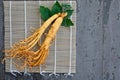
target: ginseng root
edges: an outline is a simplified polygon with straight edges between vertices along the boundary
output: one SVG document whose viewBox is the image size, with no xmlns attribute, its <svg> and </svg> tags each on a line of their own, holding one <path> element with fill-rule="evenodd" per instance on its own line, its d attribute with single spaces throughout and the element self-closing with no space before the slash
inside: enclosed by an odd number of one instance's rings
<svg viewBox="0 0 120 80">
<path fill-rule="evenodd" d="M 47 27 L 48 29 L 48 27 L 54 20 L 60 16 L 60 13 L 56 14 L 55 14 L 49 18 L 49 19 L 44 22 L 42 26 L 33 33 L 34 34 L 25 39 L 20 41 L 20 42 L 15 43 L 9 50 L 5 50 L 6 54 L 7 53 L 4 59 L 3 58 L 3 62 L 6 58 L 19 58 L 19 59 L 23 57 L 29 56 L 29 50 L 30 50 L 36 45 L 37 45 L 40 40 L 41 37 L 46 29 Z"/>
<path fill-rule="evenodd" d="M 60 17 L 57 18 L 51 27 L 45 39 L 40 48 L 38 52 L 38 56 L 36 57 L 31 58 L 32 61 L 30 61 L 28 62 L 30 66 L 38 66 L 44 63 L 45 63 L 46 58 L 47 58 L 50 45 L 52 41 L 56 35 L 56 34 L 59 29 L 64 17 L 68 14 L 66 13 L 62 13 Z"/>
</svg>

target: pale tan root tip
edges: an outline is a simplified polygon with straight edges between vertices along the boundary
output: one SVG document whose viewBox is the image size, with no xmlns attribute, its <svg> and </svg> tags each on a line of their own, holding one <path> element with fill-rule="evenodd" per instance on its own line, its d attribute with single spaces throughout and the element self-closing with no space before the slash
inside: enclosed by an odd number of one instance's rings
<svg viewBox="0 0 120 80">
<path fill-rule="evenodd" d="M 56 14 L 59 16 L 62 14 L 60 13 Z"/>
<path fill-rule="evenodd" d="M 66 15 L 67 17 L 67 15 L 66 11 L 64 14 L 64 11 L 61 15 L 61 16 L 63 19 Z"/>
<path fill-rule="evenodd" d="M 65 15 L 63 16 L 67 16 L 67 12 L 63 14 Z"/>
</svg>

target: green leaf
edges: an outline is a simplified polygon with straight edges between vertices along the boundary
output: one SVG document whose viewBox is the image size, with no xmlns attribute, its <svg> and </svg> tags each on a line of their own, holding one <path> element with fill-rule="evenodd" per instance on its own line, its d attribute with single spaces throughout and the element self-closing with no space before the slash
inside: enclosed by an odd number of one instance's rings
<svg viewBox="0 0 120 80">
<path fill-rule="evenodd" d="M 64 11 L 67 12 L 67 16 L 64 18 L 70 18 L 70 17 L 72 14 L 74 10 L 68 10 Z"/>
<path fill-rule="evenodd" d="M 51 11 L 46 7 L 42 6 L 41 5 L 39 10 L 41 14 L 41 18 L 44 20 L 47 20 L 51 15 Z"/>
<path fill-rule="evenodd" d="M 55 14 L 61 12 L 62 12 L 62 7 L 58 1 L 56 1 L 56 2 L 53 6 L 51 11 L 53 16 Z"/>
<path fill-rule="evenodd" d="M 63 19 L 62 26 L 69 27 L 74 25 L 70 18 L 70 17 L 72 14 L 74 10 L 70 9 L 72 8 L 70 4 L 63 4 L 61 5 L 57 0 L 52 7 L 51 12 L 47 7 L 41 6 L 40 7 L 41 18 L 44 20 L 46 20 L 53 15 L 57 13 L 67 12 L 67 16 Z"/>
<path fill-rule="evenodd" d="M 61 5 L 62 7 L 63 12 L 64 11 L 68 10 L 72 10 L 70 9 L 72 8 L 70 4 L 63 4 Z"/>
<path fill-rule="evenodd" d="M 69 27 L 74 25 L 72 21 L 70 20 L 72 19 L 67 18 L 65 19 L 63 19 L 62 26 Z"/>
</svg>

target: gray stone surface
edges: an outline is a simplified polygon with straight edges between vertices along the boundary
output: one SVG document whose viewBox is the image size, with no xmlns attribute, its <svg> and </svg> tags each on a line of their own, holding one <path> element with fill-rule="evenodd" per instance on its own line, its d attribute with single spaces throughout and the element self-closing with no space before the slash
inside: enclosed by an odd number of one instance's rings
<svg viewBox="0 0 120 80">
<path fill-rule="evenodd" d="M 78 9 L 79 11 L 77 17 L 78 15 L 77 24 L 77 36 L 76 34 L 77 38 L 77 75 L 76 73 L 77 79 L 82 80 L 102 80 L 103 70 L 103 64 L 102 66 L 103 62 L 102 58 L 103 54 L 103 37 L 102 20 L 102 9 L 103 3 L 99 0 L 79 0 L 78 2 L 79 6 L 78 4 Z"/>
<path fill-rule="evenodd" d="M 104 31 L 104 61 L 103 65 L 104 77 L 103 75 L 104 79 L 105 80 L 119 80 L 120 78 L 120 0 L 108 0 L 104 1 L 104 8 L 103 6 L 104 11 L 103 9 L 104 15 L 103 13 L 104 19 L 103 27 Z"/>
<path fill-rule="evenodd" d="M 4 24 L 3 25 L 4 21 L 3 23 L 4 19 L 3 21 L 4 14 L 3 16 L 4 12 L 3 14 L 3 4 L 1 0 L 0 3 L 0 80 L 4 80 L 5 74 L 4 70 L 5 70 L 4 64 L 1 63 L 2 58 L 4 57 L 2 50 L 4 49 L 4 42 L 3 44 L 4 38 L 4 26 L 3 28 Z"/>
</svg>

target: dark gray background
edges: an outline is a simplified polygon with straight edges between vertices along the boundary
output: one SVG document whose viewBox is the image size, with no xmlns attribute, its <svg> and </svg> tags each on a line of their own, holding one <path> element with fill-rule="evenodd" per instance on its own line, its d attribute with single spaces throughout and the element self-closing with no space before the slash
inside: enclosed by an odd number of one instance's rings
<svg viewBox="0 0 120 80">
<path fill-rule="evenodd" d="M 76 34 L 77 40 L 77 52 L 76 71 L 76 75 L 75 73 L 74 77 L 70 77 L 66 78 L 63 74 L 60 74 L 60 77 L 56 78 L 54 76 L 50 77 L 49 78 L 47 73 L 46 76 L 47 77 L 43 77 L 38 74 L 32 73 L 31 76 L 27 76 L 21 75 L 23 76 L 17 75 L 19 76 L 15 77 L 9 73 L 5 73 L 4 70 L 4 65 L 0 63 L 0 80 L 120 80 L 120 0 L 77 0 L 77 36 Z M 0 59 L 2 59 L 3 55 L 2 51 L 4 48 L 4 27 L 3 20 L 4 22 L 3 15 L 3 4 L 1 0 L 0 3 L 0 52 Z"/>
</svg>

